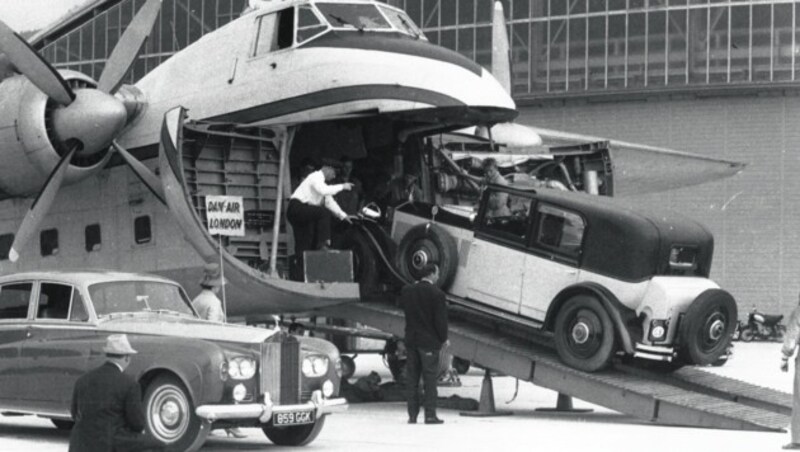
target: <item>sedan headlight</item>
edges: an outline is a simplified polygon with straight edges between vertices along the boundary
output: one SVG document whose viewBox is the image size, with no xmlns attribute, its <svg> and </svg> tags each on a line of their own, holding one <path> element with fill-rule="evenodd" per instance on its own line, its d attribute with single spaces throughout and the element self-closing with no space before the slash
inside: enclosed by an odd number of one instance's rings
<svg viewBox="0 0 800 452">
<path fill-rule="evenodd" d="M 319 355 L 311 355 L 304 358 L 302 365 L 302 371 L 305 376 L 310 378 L 324 376 L 328 371 L 329 361 L 328 357 Z"/>
<path fill-rule="evenodd" d="M 239 356 L 241 357 L 234 357 L 228 361 L 228 375 L 235 380 L 244 380 L 252 378 L 256 374 L 257 368 L 257 364 L 254 359 L 247 357 Z"/>
</svg>

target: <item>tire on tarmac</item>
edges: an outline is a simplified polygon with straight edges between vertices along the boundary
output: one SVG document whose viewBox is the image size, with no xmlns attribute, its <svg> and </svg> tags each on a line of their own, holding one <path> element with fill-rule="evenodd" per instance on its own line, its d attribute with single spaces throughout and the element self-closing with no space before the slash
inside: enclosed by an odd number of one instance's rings
<svg viewBox="0 0 800 452">
<path fill-rule="evenodd" d="M 753 341 L 754 337 L 754 333 L 752 329 L 748 327 L 746 327 L 741 330 L 740 335 L 739 337 L 741 341 L 745 342 L 749 342 Z"/>
<path fill-rule="evenodd" d="M 263 426 L 262 429 L 267 438 L 276 445 L 283 446 L 304 446 L 312 442 L 317 437 L 324 425 L 326 415 L 323 415 L 312 424 L 283 427 L 277 427 L 270 425 Z"/>
<path fill-rule="evenodd" d="M 182 383 L 177 377 L 170 375 L 159 375 L 147 386 L 143 399 L 143 404 L 145 409 L 146 429 L 146 434 L 165 445 L 165 450 L 172 451 L 181 451 L 196 450 L 204 441 L 209 433 L 209 428 L 204 428 L 200 419 L 195 413 L 195 407 L 188 392 Z"/>
</svg>

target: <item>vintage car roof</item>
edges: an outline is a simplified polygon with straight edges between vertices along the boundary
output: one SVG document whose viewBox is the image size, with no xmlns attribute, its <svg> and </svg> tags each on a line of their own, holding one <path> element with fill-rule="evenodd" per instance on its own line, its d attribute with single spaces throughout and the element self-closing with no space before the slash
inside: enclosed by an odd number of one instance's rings
<svg viewBox="0 0 800 452">
<path fill-rule="evenodd" d="M 0 283 L 22 280 L 56 280 L 75 285 L 88 285 L 98 283 L 125 280 L 130 280 L 162 282 L 177 284 L 173 281 L 162 277 L 141 273 L 135 273 L 111 271 L 94 269 L 87 269 L 83 270 L 47 270 L 17 273 L 0 276 Z"/>
</svg>

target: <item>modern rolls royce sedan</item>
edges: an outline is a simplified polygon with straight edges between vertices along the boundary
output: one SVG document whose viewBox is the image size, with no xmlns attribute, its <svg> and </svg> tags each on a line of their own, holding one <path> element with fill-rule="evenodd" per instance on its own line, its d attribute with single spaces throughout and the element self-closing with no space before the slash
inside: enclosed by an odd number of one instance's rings
<svg viewBox="0 0 800 452">
<path fill-rule="evenodd" d="M 279 445 L 304 445 L 314 440 L 322 428 L 327 415 L 347 408 L 345 400 L 339 397 L 341 362 L 337 348 L 324 340 L 289 335 L 281 331 L 209 322 L 198 317 L 183 289 L 171 280 L 149 275 L 96 271 L 61 272 L 42 271 L 0 277 L 0 411 L 7 414 L 32 414 L 51 419 L 58 428 L 71 428 L 70 405 L 74 383 L 85 372 L 101 365 L 105 358 L 102 348 L 109 334 L 125 333 L 138 353 L 126 371 L 140 382 L 144 401 L 147 434 L 166 444 L 169 450 L 197 450 L 203 443 L 211 428 L 222 427 L 260 427 L 272 442 Z"/>
</svg>

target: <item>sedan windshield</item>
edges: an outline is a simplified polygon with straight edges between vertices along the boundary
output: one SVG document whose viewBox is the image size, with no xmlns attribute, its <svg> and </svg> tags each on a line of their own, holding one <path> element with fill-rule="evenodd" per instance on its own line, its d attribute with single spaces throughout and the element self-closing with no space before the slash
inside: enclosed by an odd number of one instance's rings
<svg viewBox="0 0 800 452">
<path fill-rule="evenodd" d="M 189 301 L 182 289 L 178 285 L 149 281 L 116 281 L 112 282 L 94 284 L 89 287 L 89 293 L 98 317 L 119 313 L 152 312 L 165 312 L 192 316 L 196 316 L 192 309 Z"/>
</svg>

